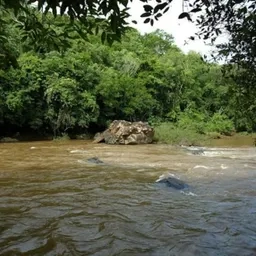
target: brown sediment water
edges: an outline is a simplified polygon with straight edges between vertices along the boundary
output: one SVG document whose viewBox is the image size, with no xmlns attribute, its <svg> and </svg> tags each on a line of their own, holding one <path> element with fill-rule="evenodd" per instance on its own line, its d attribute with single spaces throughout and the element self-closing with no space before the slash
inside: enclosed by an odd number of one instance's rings
<svg viewBox="0 0 256 256">
<path fill-rule="evenodd" d="M 256 255 L 256 148 L 230 141 L 219 143 L 218 147 L 195 148 L 178 147 L 160 144 L 129 146 L 94 144 L 89 141 L 55 141 L 0 144 L 0 255 L 162 255 L 214 255 L 240 255 L 247 256 Z M 186 182 L 190 188 L 180 191 L 155 183 L 159 176 L 168 173 Z M 105 164 L 95 164 L 87 161 L 93 157 L 98 157 Z"/>
</svg>

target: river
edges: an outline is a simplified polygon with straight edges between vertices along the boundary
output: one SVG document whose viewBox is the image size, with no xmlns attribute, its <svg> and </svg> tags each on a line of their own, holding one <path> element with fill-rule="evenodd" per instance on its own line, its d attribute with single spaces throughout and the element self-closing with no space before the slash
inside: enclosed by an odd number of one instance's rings
<svg viewBox="0 0 256 256">
<path fill-rule="evenodd" d="M 248 256 L 256 255 L 256 148 L 246 147 L 185 148 L 159 144 L 132 146 L 115 146 L 82 141 L 1 143 L 0 145 L 0 255 L 95 255 L 104 256 L 125 255 L 138 256 L 142 255 L 157 256 L 202 256 L 227 256 L 231 255 Z M 179 191 L 154 182 L 164 173 L 169 173 L 189 184 L 189 188 Z M 97 157 L 105 163 L 99 165 L 87 162 L 90 157 Z"/>
</svg>

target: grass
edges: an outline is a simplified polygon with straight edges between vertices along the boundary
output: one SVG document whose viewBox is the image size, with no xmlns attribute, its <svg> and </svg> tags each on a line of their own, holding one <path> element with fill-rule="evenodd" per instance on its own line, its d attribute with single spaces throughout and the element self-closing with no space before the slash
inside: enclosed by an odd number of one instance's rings
<svg viewBox="0 0 256 256">
<path fill-rule="evenodd" d="M 70 140 L 70 138 L 68 134 L 66 133 L 62 133 L 62 135 L 60 136 L 56 136 L 52 139 L 55 141 L 61 141 Z"/>
<path fill-rule="evenodd" d="M 210 132 L 200 133 L 194 129 L 190 126 L 187 128 L 179 127 L 169 122 L 165 122 L 154 126 L 155 133 L 154 140 L 155 142 L 175 145 L 194 146 L 203 146 L 218 145 L 222 146 L 226 145 L 241 146 L 256 146 L 256 133 L 244 133 L 246 132 L 238 133 L 233 132 L 231 136 L 224 135 L 218 132 Z"/>
<path fill-rule="evenodd" d="M 195 131 L 187 129 L 175 127 L 172 123 L 163 123 L 159 125 L 155 127 L 154 126 L 155 132 L 154 141 L 157 142 L 176 145 L 183 145 L 200 146 L 204 145 L 208 138 L 208 136 L 203 134 L 200 134 Z"/>
</svg>

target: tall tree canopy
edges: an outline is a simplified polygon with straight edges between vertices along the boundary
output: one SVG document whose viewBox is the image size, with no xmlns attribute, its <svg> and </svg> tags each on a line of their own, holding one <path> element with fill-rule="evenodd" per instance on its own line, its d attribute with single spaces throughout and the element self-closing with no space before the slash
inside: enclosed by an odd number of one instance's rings
<svg viewBox="0 0 256 256">
<path fill-rule="evenodd" d="M 141 35 L 135 29 L 131 29 L 122 36 L 122 43 L 114 41 L 111 47 L 101 42 L 105 26 L 99 26 L 99 35 L 91 35 L 83 28 L 87 27 L 76 18 L 70 24 L 70 18 L 66 15 L 54 17 L 54 13 L 43 14 L 30 8 L 22 9 L 16 14 L 11 9 L 7 9 L 1 4 L 1 37 L 0 52 L 1 56 L 0 69 L 0 133 L 15 131 L 33 131 L 58 135 L 64 132 L 80 131 L 92 127 L 105 127 L 112 119 L 141 120 L 153 122 L 164 121 L 170 121 L 182 128 L 189 127 L 201 133 L 212 131 L 230 133 L 233 129 L 247 131 L 256 131 L 256 125 L 255 112 L 256 108 L 254 84 L 245 65 L 242 70 L 236 64 L 229 65 L 224 77 L 221 71 L 223 66 L 204 61 L 199 54 L 192 52 L 185 54 L 175 45 L 173 37 L 162 31 Z M 98 24 L 96 19 L 88 17 L 87 21 L 94 25 Z"/>
<path fill-rule="evenodd" d="M 194 22 L 199 29 L 197 36 L 213 41 L 222 33 L 227 33 L 230 38 L 229 43 L 221 46 L 222 54 L 227 55 L 227 51 L 232 62 L 241 62 L 241 59 L 247 62 L 255 62 L 256 26 L 256 5 L 254 0 L 182 0 L 181 4 L 188 6 L 187 11 L 177 15 L 180 19 L 184 18 Z M 119 40 L 127 27 L 128 26 L 127 19 L 130 15 L 128 5 L 132 0 L 59 0 L 19 0 L 15 1 L 5 0 L 0 0 L 0 9 L 12 8 L 16 13 L 28 10 L 27 5 L 33 4 L 40 11 L 46 14 L 51 11 L 56 18 L 57 13 L 68 15 L 72 21 L 79 20 L 84 25 L 82 30 L 77 24 L 72 29 L 79 30 L 81 35 L 83 31 L 89 33 L 101 31 L 102 35 L 102 41 L 106 40 L 110 43 L 115 40 Z M 144 5 L 144 12 L 141 16 L 145 23 L 153 24 L 162 16 L 166 14 L 171 7 L 173 0 L 158 0 L 154 1 L 146 0 L 140 0 Z M 34 21 L 34 32 L 44 28 Z M 24 29 L 31 30 L 31 28 L 28 24 L 24 24 Z M 23 23 L 28 22 L 28 16 L 27 19 L 23 19 Z M 68 34 L 68 30 L 66 30 L 66 35 Z M 93 21 L 90 17 L 94 17 Z"/>
</svg>

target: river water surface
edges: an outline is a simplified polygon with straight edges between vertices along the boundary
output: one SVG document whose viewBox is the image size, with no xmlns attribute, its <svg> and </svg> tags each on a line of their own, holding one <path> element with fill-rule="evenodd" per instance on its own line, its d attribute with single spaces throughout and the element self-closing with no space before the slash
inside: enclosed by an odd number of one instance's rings
<svg viewBox="0 0 256 256">
<path fill-rule="evenodd" d="M 128 255 L 136 256 L 145 255 L 173 256 L 228 255 L 251 256 L 256 255 L 256 149 L 251 147 L 233 148 L 229 147 L 213 148 L 185 148 L 166 145 L 112 146 L 81 141 L 69 141 L 65 142 L 39 142 L 0 144 L 0 255 L 97 255 L 101 256 Z M 154 182 L 164 173 L 169 173 L 189 184 L 189 189 L 179 191 Z M 105 163 L 100 165 L 89 163 L 87 159 L 96 156 Z"/>
</svg>

